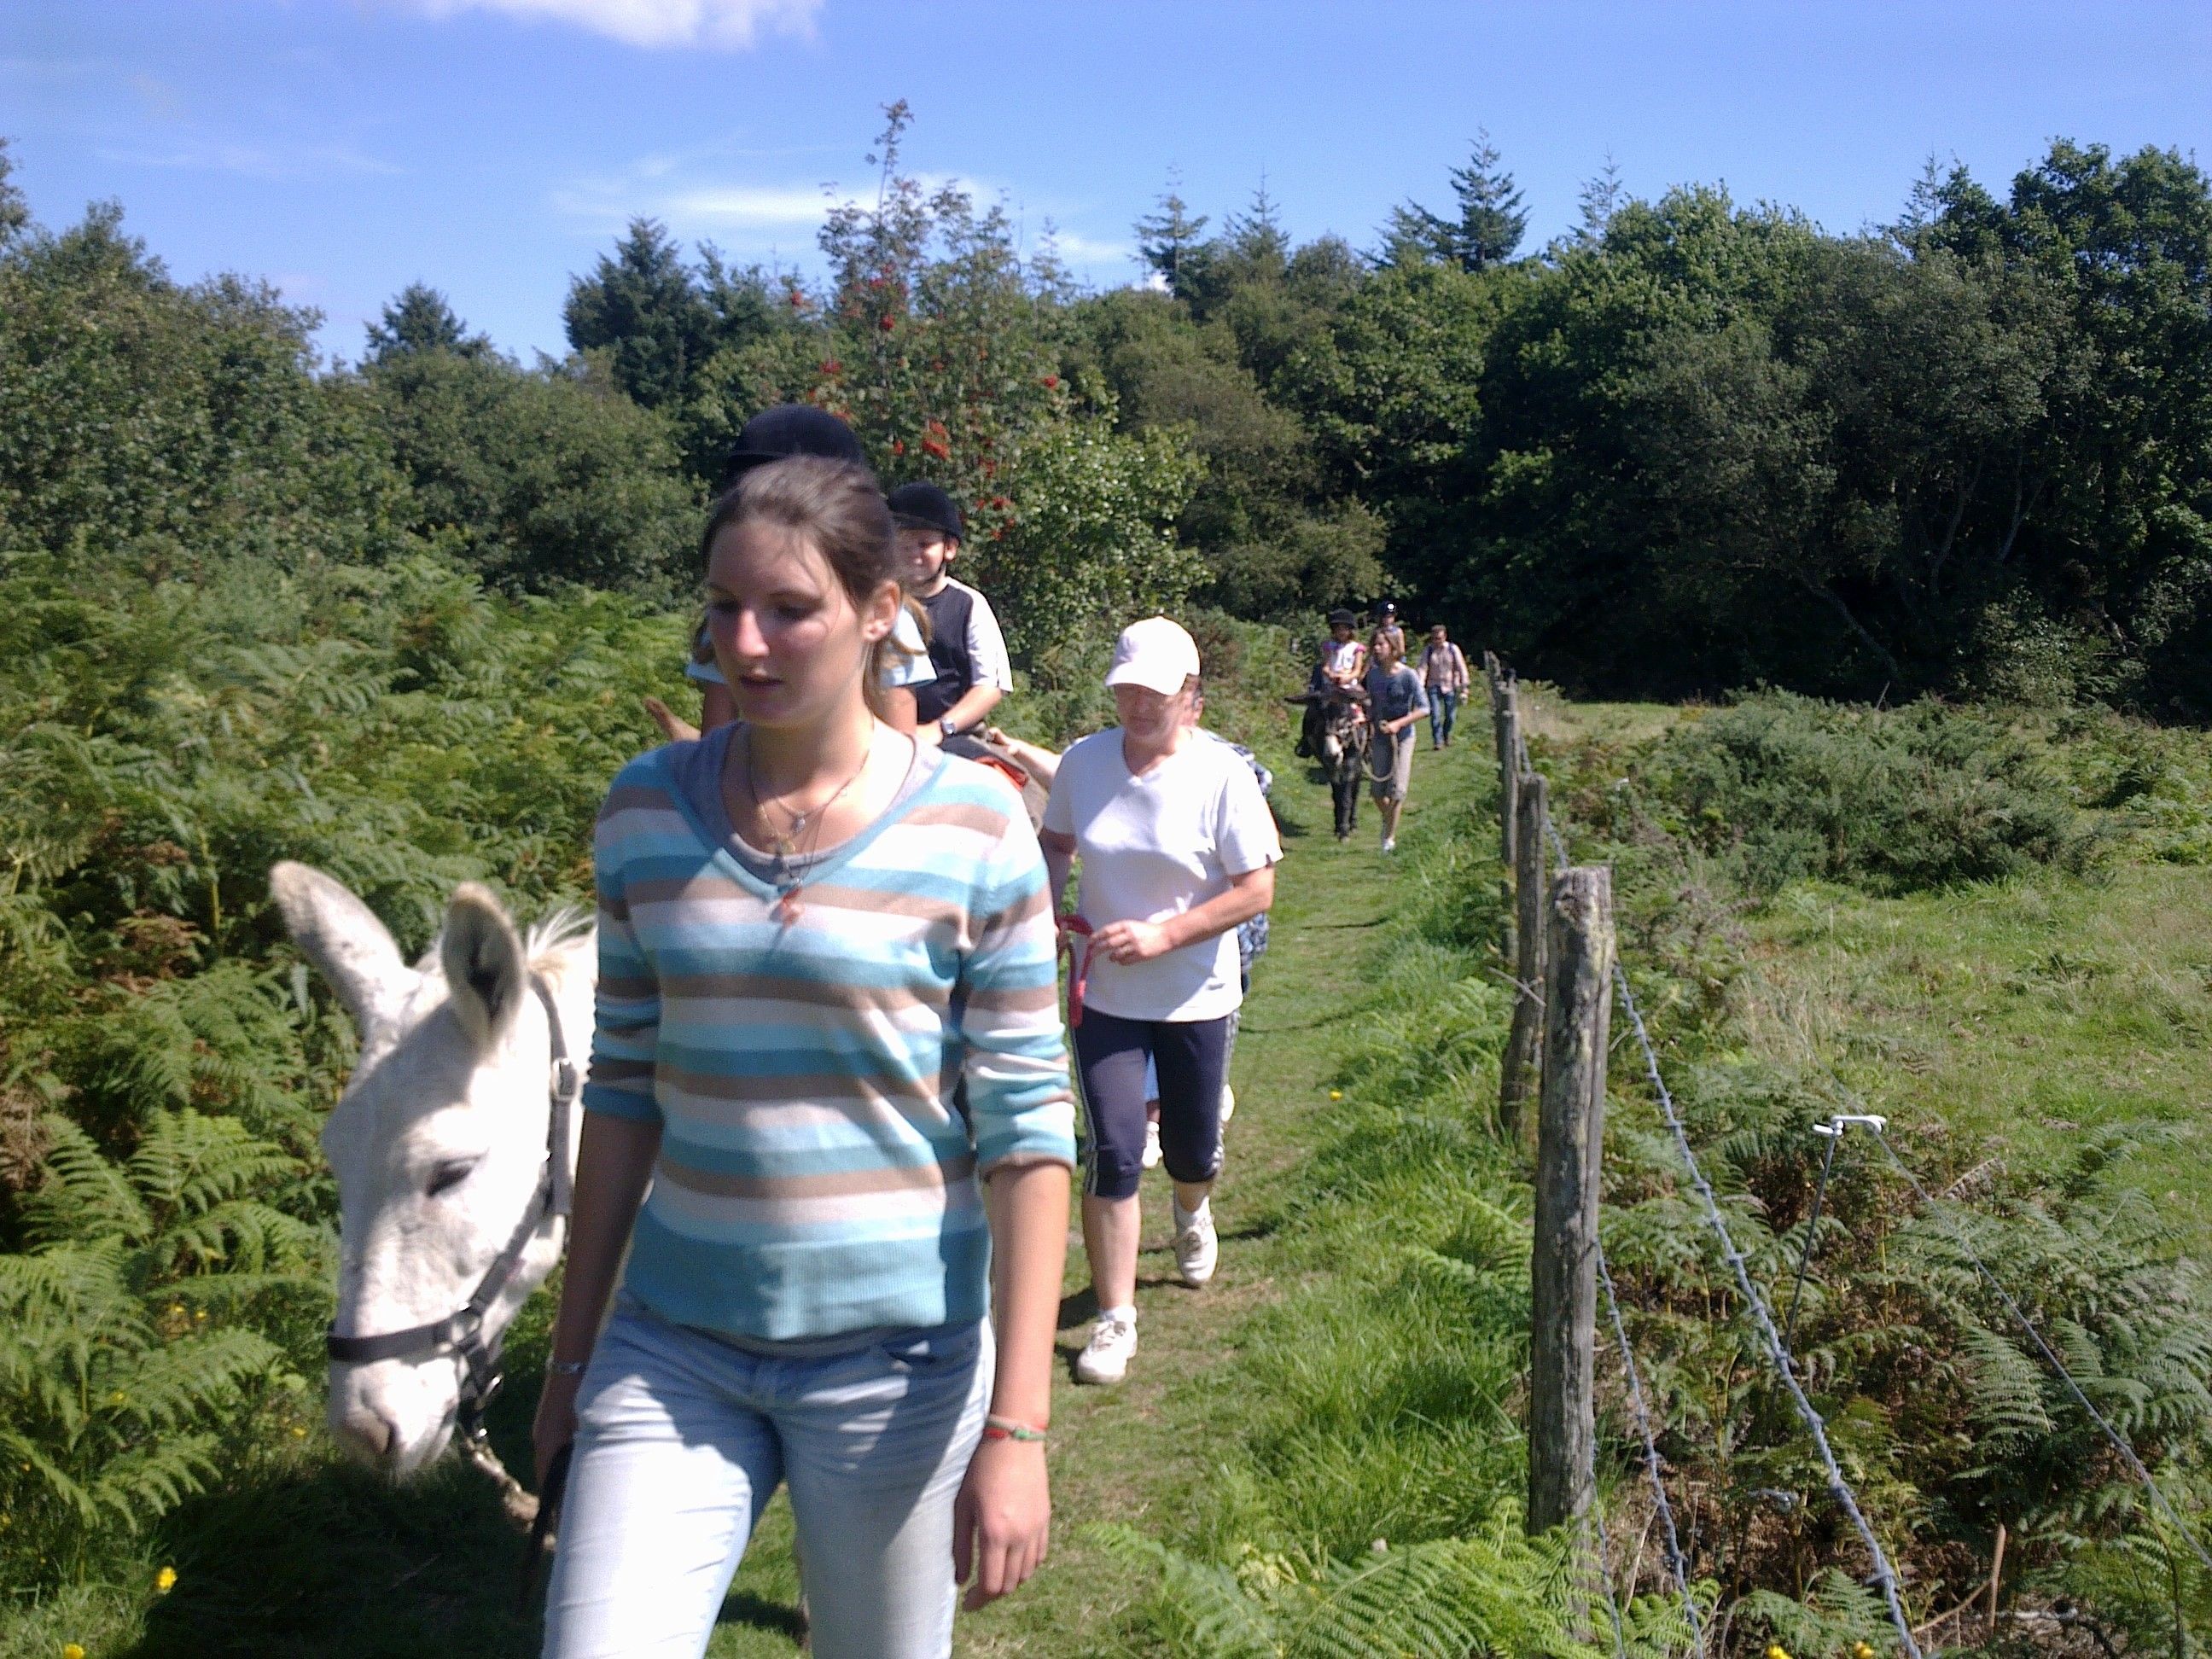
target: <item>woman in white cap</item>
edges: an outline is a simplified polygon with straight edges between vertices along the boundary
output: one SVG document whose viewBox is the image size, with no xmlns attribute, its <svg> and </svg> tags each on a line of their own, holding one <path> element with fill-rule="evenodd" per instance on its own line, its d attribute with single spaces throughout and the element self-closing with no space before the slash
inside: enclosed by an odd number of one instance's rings
<svg viewBox="0 0 2212 1659">
<path fill-rule="evenodd" d="M 1221 1109 L 1231 1017 L 1242 1001 L 1236 928 L 1270 908 L 1281 846 L 1272 816 L 1249 765 L 1228 745 L 1200 738 L 1191 716 L 1201 664 L 1190 634 L 1164 617 L 1136 622 L 1121 633 L 1109 676 L 1121 725 L 1077 742 L 1060 760 L 1041 832 L 1051 892 L 1062 895 L 1073 858 L 1081 855 L 1080 908 L 1066 924 L 1078 933 L 1071 1018 L 1090 1130 L 1081 1219 L 1099 1317 L 1074 1370 L 1079 1382 L 1121 1382 L 1136 1346 L 1134 1289 L 1140 1222 L 1137 1194 L 1146 1138 L 1146 1066 L 1158 1069 L 1162 1158 L 1174 1186 L 1174 1251 L 1183 1282 L 1197 1288 L 1212 1277 L 1219 1251 L 1208 1197 L 1221 1165 Z"/>
</svg>

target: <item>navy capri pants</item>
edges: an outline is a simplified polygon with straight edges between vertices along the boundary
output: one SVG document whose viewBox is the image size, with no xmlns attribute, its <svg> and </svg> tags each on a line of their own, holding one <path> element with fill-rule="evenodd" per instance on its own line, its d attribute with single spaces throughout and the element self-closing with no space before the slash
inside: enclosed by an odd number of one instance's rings
<svg viewBox="0 0 2212 1659">
<path fill-rule="evenodd" d="M 1088 1006 L 1073 1033 L 1082 1084 L 1089 1140 L 1084 1191 L 1110 1200 L 1128 1198 L 1138 1193 L 1146 1139 L 1148 1060 L 1158 1072 L 1162 1161 L 1172 1179 L 1191 1184 L 1211 1181 L 1218 1174 L 1222 1160 L 1221 1105 L 1233 1016 L 1200 1021 L 1127 1020 Z"/>
</svg>

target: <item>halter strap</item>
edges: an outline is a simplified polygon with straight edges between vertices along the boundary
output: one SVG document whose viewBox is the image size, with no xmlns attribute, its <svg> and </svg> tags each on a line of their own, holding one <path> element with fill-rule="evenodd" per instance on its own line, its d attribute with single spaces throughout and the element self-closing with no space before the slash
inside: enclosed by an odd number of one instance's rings
<svg viewBox="0 0 2212 1659">
<path fill-rule="evenodd" d="M 395 1332 L 368 1336 L 341 1336 L 332 1323 L 325 1336 L 326 1357 L 340 1364 L 368 1364 L 393 1359 L 453 1356 L 462 1364 L 458 1419 L 470 1438 L 482 1437 L 482 1412 L 501 1386 L 501 1340 L 483 1340 L 484 1317 L 507 1287 L 532 1239 L 546 1221 L 569 1214 L 573 1177 L 568 1158 L 569 1127 L 580 1083 L 580 1073 L 568 1054 L 557 1006 L 542 975 L 531 975 L 530 987 L 545 1011 L 549 1029 L 549 1119 L 546 1154 L 538 1182 L 516 1227 L 462 1308 L 441 1319 Z"/>
</svg>

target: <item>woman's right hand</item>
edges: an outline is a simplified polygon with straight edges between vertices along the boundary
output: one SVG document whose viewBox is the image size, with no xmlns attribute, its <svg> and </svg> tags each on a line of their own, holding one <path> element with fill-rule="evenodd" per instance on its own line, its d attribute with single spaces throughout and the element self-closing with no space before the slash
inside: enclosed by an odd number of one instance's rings
<svg viewBox="0 0 2212 1659">
<path fill-rule="evenodd" d="M 574 1438 L 577 1428 L 576 1400 L 581 1377 L 578 1374 L 546 1373 L 532 1428 L 537 1492 L 544 1493 L 553 1457 Z"/>
</svg>

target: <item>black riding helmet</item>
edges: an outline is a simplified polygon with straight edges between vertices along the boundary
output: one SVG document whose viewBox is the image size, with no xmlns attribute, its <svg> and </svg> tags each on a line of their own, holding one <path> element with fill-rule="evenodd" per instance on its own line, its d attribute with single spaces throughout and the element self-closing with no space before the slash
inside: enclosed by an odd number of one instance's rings
<svg viewBox="0 0 2212 1659">
<path fill-rule="evenodd" d="M 770 408 L 753 416 L 742 429 L 736 445 L 728 456 L 716 491 L 726 492 L 752 468 L 796 455 L 812 455 L 866 466 L 866 457 L 859 440 L 849 426 L 830 412 L 811 404 L 792 404 Z"/>
<path fill-rule="evenodd" d="M 964 539 L 964 518 L 957 503 L 949 492 L 934 483 L 917 481 L 902 485 L 891 491 L 887 499 L 895 524 L 901 527 L 935 531 L 956 544 Z"/>
</svg>

